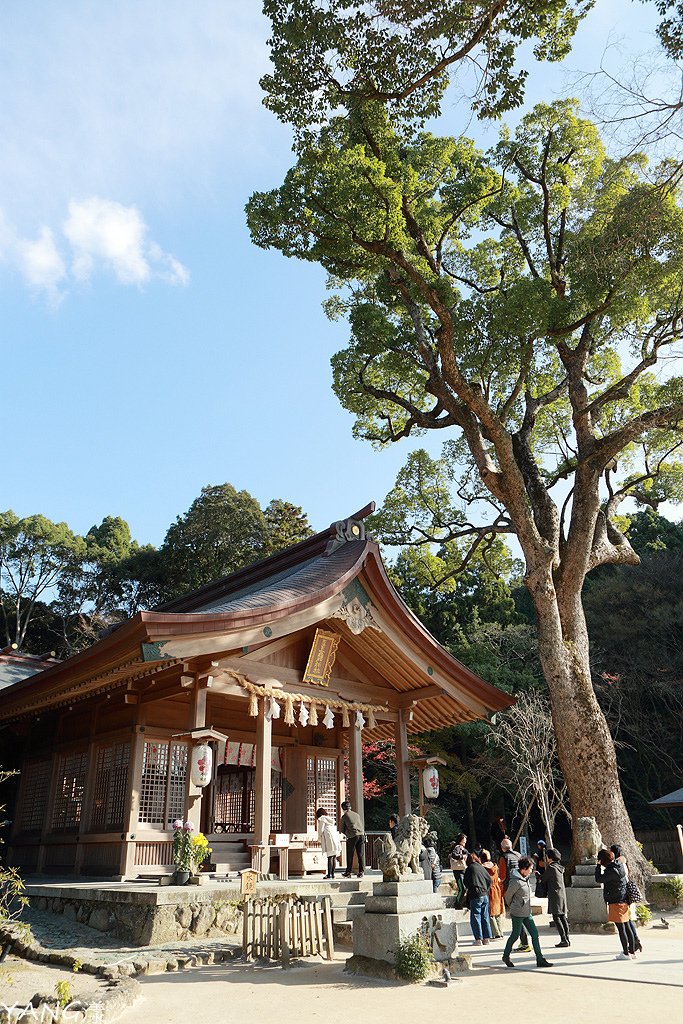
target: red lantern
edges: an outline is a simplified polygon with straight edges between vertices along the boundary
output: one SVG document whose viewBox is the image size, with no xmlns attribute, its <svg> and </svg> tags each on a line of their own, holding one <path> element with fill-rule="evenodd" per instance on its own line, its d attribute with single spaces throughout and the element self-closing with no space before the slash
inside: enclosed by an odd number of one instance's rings
<svg viewBox="0 0 683 1024">
<path fill-rule="evenodd" d="M 433 766 L 428 766 L 423 770 L 422 777 L 422 782 L 424 795 L 426 799 L 434 800 L 438 798 L 439 794 L 439 777 L 437 768 Z"/>
</svg>

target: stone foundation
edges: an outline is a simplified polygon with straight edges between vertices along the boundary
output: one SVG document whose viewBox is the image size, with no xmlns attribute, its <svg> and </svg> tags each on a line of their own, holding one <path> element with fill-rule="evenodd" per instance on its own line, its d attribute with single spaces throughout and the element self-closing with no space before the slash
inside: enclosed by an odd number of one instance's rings
<svg viewBox="0 0 683 1024">
<path fill-rule="evenodd" d="M 216 891 L 206 887 L 165 887 L 137 892 L 129 889 L 88 888 L 29 885 L 27 891 L 31 907 L 67 917 L 101 932 L 105 932 L 131 945 L 146 946 L 196 938 L 210 938 L 236 934 L 242 926 L 241 897 L 237 891 Z"/>
<path fill-rule="evenodd" d="M 615 926 L 608 922 L 607 906 L 604 901 L 602 884 L 595 882 L 595 864 L 577 864 L 571 884 L 566 893 L 570 931 L 576 933 L 606 933 L 615 931 Z"/>
</svg>

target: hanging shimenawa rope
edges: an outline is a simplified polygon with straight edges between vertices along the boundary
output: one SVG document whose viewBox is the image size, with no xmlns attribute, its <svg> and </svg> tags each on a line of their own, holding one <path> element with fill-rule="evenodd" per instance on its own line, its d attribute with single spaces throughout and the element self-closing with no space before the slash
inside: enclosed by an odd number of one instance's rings
<svg viewBox="0 0 683 1024">
<path fill-rule="evenodd" d="M 229 675 L 249 694 L 249 715 L 255 718 L 258 714 L 258 698 L 268 698 L 276 702 L 284 702 L 284 724 L 295 725 L 294 703 L 297 702 L 309 705 L 309 724 L 318 725 L 318 716 L 317 705 L 342 712 L 342 728 L 350 727 L 349 712 L 364 712 L 367 716 L 367 729 L 377 728 L 375 713 L 389 710 L 385 706 L 355 702 L 297 693 L 279 692 L 251 682 L 235 672 L 229 671 Z"/>
</svg>

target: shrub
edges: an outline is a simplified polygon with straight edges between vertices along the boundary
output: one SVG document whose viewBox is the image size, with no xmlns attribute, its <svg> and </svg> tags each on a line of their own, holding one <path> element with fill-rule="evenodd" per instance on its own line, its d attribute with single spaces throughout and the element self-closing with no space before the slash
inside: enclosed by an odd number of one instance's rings
<svg viewBox="0 0 683 1024">
<path fill-rule="evenodd" d="M 650 884 L 648 893 L 652 902 L 657 906 L 668 908 L 677 906 L 683 902 L 683 879 L 676 876 L 666 878 L 660 878 Z"/>
<path fill-rule="evenodd" d="M 636 919 L 639 925 L 646 925 L 652 920 L 652 913 L 647 905 L 643 903 L 639 903 L 636 907 Z"/>
<path fill-rule="evenodd" d="M 398 976 L 406 981 L 415 982 L 424 980 L 430 973 L 433 957 L 430 949 L 424 937 L 420 933 L 402 941 L 395 950 L 395 969 Z"/>
</svg>

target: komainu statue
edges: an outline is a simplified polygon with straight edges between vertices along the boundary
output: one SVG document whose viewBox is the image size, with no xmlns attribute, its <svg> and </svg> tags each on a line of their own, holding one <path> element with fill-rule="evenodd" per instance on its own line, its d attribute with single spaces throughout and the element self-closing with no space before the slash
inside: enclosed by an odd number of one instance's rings
<svg viewBox="0 0 683 1024">
<path fill-rule="evenodd" d="M 580 817 L 573 822 L 575 841 L 575 847 L 579 863 L 595 863 L 598 851 L 603 847 L 602 837 L 594 817 Z"/>
<path fill-rule="evenodd" d="M 429 825 L 424 818 L 411 814 L 401 818 L 396 828 L 394 838 L 388 833 L 382 838 L 382 848 L 378 858 L 378 866 L 382 872 L 384 881 L 402 881 L 411 880 L 416 873 L 423 878 L 419 862 L 419 856 L 423 838 L 429 831 Z"/>
</svg>

